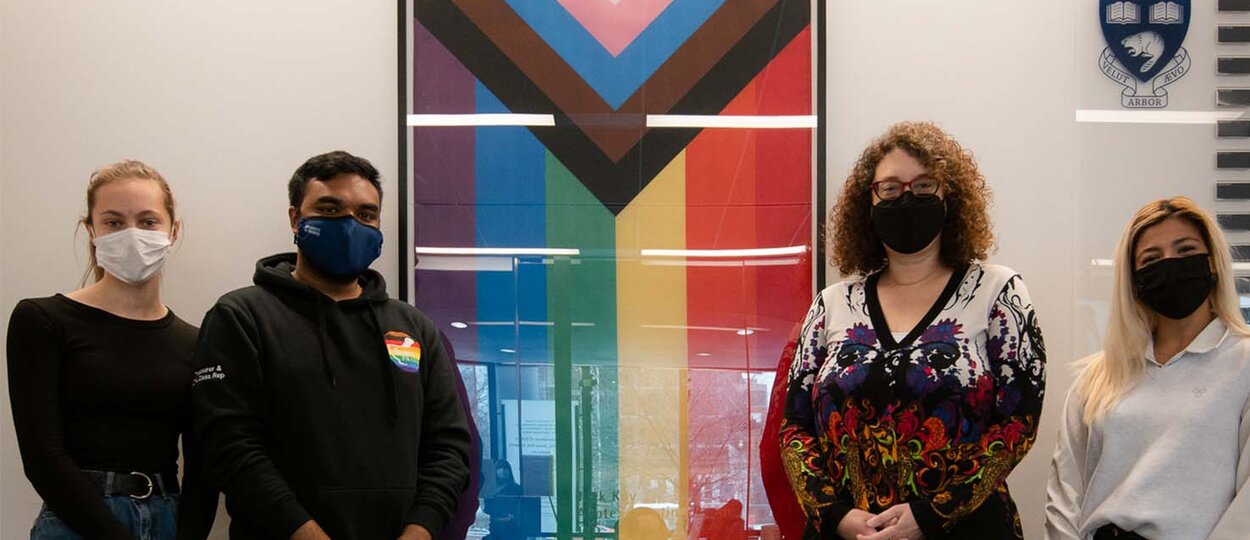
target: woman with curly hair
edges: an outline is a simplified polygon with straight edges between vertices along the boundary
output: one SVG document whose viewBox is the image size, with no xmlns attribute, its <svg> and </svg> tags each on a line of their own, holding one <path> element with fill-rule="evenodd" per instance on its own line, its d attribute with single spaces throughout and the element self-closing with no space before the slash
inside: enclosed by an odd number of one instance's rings
<svg viewBox="0 0 1250 540">
<path fill-rule="evenodd" d="M 1157 200 L 1141 208 L 1126 227 L 1116 250 L 1111 308 L 1103 350 L 1082 361 L 1083 370 L 1069 394 L 1047 489 L 1046 536 L 1047 540 L 1105 539 L 1245 539 L 1250 533 L 1250 332 L 1240 309 L 1230 248 L 1216 221 L 1187 197 Z"/>
<path fill-rule="evenodd" d="M 804 538 L 846 538 L 862 540 L 977 539 L 1023 538 L 1019 517 L 1004 480 L 1033 444 L 1044 391 L 1044 346 L 1031 301 L 1020 276 L 1009 268 L 982 263 L 994 243 L 987 209 L 990 192 L 970 153 L 934 124 L 908 122 L 894 125 L 863 152 L 845 183 L 830 219 L 828 234 L 832 262 L 849 278 L 818 293 L 807 316 L 789 375 L 780 443 L 787 474 L 808 520 Z"/>
</svg>

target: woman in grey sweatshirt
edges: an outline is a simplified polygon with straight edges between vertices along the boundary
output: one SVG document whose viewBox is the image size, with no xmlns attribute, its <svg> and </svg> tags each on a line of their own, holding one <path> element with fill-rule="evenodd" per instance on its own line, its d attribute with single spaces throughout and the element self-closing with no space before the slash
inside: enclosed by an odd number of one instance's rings
<svg viewBox="0 0 1250 540">
<path fill-rule="evenodd" d="M 1068 396 L 1062 428 L 1047 488 L 1046 539 L 1250 539 L 1250 376 L 1250 331 L 1239 308 L 1228 244 L 1210 216 L 1185 197 L 1155 201 L 1139 210 L 1123 234 L 1115 255 L 1115 282 L 1104 350 L 1082 361 L 1084 369 Z"/>
</svg>

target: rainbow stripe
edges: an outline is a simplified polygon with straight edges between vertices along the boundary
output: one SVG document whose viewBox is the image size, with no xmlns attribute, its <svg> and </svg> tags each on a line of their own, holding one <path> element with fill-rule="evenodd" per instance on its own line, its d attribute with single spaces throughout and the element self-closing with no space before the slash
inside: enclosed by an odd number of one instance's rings
<svg viewBox="0 0 1250 540">
<path fill-rule="evenodd" d="M 415 373 L 419 371 L 421 355 L 421 345 L 405 333 L 396 331 L 389 331 L 384 334 L 384 342 L 388 350 L 389 357 L 393 363 L 403 371 Z"/>
</svg>

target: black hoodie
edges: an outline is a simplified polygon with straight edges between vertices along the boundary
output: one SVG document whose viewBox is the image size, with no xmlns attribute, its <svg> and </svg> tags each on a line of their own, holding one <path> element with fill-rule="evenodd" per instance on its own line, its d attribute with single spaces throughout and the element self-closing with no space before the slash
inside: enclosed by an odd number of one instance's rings
<svg viewBox="0 0 1250 540">
<path fill-rule="evenodd" d="M 205 317 L 199 339 L 192 396 L 196 428 L 202 443 L 206 477 L 225 492 L 232 539 L 286 538 L 311 518 L 335 540 L 397 539 L 406 523 L 422 525 L 437 537 L 467 483 L 470 441 L 464 412 L 458 398 L 451 360 L 447 357 L 434 324 L 414 307 L 387 297 L 382 276 L 370 270 L 360 277 L 361 297 L 337 302 L 293 278 L 295 254 L 281 254 L 258 261 L 253 286 L 224 295 Z"/>
</svg>

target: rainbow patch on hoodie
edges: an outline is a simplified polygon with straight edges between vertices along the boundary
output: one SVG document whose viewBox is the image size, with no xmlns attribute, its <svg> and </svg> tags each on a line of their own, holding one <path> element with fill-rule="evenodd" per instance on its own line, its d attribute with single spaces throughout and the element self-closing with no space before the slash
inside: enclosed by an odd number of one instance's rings
<svg viewBox="0 0 1250 540">
<path fill-rule="evenodd" d="M 421 345 L 406 333 L 395 331 L 385 332 L 384 339 L 390 360 L 403 371 L 416 373 L 419 369 L 421 354 Z"/>
</svg>

